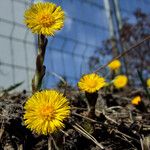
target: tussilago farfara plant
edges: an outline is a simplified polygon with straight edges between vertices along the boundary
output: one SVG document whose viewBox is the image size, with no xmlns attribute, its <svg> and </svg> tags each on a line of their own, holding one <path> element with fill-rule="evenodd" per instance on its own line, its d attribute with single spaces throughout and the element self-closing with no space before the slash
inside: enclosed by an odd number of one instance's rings
<svg viewBox="0 0 150 150">
<path fill-rule="evenodd" d="M 70 112 L 70 108 L 68 100 L 59 92 L 55 90 L 46 90 L 40 91 L 43 77 L 45 75 L 45 71 L 46 67 L 43 65 L 46 48 L 47 43 L 48 41 L 46 37 L 47 36 L 54 36 L 56 31 L 61 29 L 63 27 L 64 23 L 64 19 L 65 17 L 64 12 L 61 8 L 61 7 L 49 2 L 44 2 L 46 3 L 38 2 L 40 3 L 33 4 L 25 11 L 24 15 L 25 19 L 24 21 L 27 27 L 34 33 L 38 35 L 38 55 L 36 61 L 36 69 L 35 74 L 32 81 L 32 89 L 33 95 L 29 98 L 25 104 L 24 109 L 25 109 L 24 120 L 24 124 L 35 133 L 40 134 L 49 135 L 55 132 L 56 132 L 64 127 L 64 125 L 63 121 L 67 118 L 69 117 Z M 48 141 L 49 143 L 47 148 L 51 149 L 51 136 L 48 137 L 50 137 Z"/>
<path fill-rule="evenodd" d="M 78 86 L 81 91 L 84 91 L 89 93 L 93 93 L 97 91 L 103 87 L 104 87 L 106 83 L 104 78 L 99 76 L 98 74 L 94 73 L 90 74 L 84 75 L 83 76 L 78 83 Z"/>
<path fill-rule="evenodd" d="M 119 75 L 115 77 L 115 79 L 109 82 L 106 82 L 105 78 L 104 78 L 100 76 L 96 73 L 93 73 L 89 74 L 83 75 L 77 85 L 78 85 L 78 88 L 82 91 L 84 91 L 88 102 L 88 116 L 92 118 L 93 117 L 95 116 L 95 107 L 98 96 L 98 91 L 104 87 L 107 89 L 113 85 L 116 89 L 120 89 L 125 87 L 126 86 L 128 82 L 128 78 L 124 75 Z M 108 64 L 108 68 L 113 71 L 114 71 L 118 70 L 121 66 L 121 62 L 117 59 L 114 60 Z"/>
<path fill-rule="evenodd" d="M 88 102 L 88 116 L 92 118 L 95 116 L 95 107 L 98 96 L 98 91 L 103 88 L 105 88 L 105 93 L 110 87 L 110 90 L 113 84 L 113 88 L 120 89 L 124 88 L 127 84 L 128 83 L 128 79 L 127 76 L 123 75 L 119 75 L 115 77 L 112 81 L 108 82 L 106 82 L 106 79 L 100 76 L 96 73 L 93 73 L 89 74 L 83 75 L 77 85 L 78 85 L 78 88 L 82 91 L 84 91 Z M 121 67 L 121 63 L 120 60 L 116 59 L 114 59 L 109 63 L 107 67 L 112 71 L 113 71 L 117 72 L 120 67 Z"/>
<path fill-rule="evenodd" d="M 150 88 L 150 78 L 148 78 L 146 82 L 147 83 L 147 87 Z"/>
<path fill-rule="evenodd" d="M 131 104 L 140 111 L 143 112 L 147 112 L 147 108 L 142 100 L 142 97 L 138 95 L 139 96 L 136 96 L 131 100 Z"/>
<path fill-rule="evenodd" d="M 106 85 L 106 82 L 104 78 L 95 73 L 93 73 L 91 74 L 83 75 L 83 76 L 78 83 L 78 87 L 80 90 L 85 92 L 87 98 L 88 104 L 88 115 L 87 113 L 88 117 L 89 117 L 93 118 L 95 115 L 95 107 L 98 96 L 98 93 L 97 92 Z"/>
<path fill-rule="evenodd" d="M 131 103 L 134 105 L 139 105 L 140 102 L 141 104 L 141 97 L 139 96 L 134 97 L 131 101 Z"/>
<path fill-rule="evenodd" d="M 34 132 L 38 134 L 42 134 L 47 135 L 55 132 L 64 127 L 64 123 L 63 122 L 70 114 L 70 108 L 68 100 L 60 92 L 53 90 L 44 90 L 40 92 L 37 92 L 29 98 L 25 105 L 25 113 L 24 117 L 25 121 L 25 125 Z"/>
<path fill-rule="evenodd" d="M 125 87 L 126 86 L 128 82 L 128 78 L 124 75 L 120 75 L 116 76 L 114 80 L 112 82 L 115 87 L 115 88 L 119 89 Z"/>
<path fill-rule="evenodd" d="M 38 34 L 38 55 L 36 61 L 36 71 L 34 77 L 32 81 L 32 91 L 34 92 L 40 89 L 42 82 L 43 77 L 45 74 L 45 66 L 43 65 L 46 48 L 47 42 L 47 38 L 44 36 L 54 36 L 54 35 L 56 31 L 61 29 L 64 25 L 64 22 L 65 14 L 61 7 L 49 2 L 41 3 L 43 2 L 39 2 L 35 4 L 33 4 L 25 11 L 24 16 L 25 17 L 24 21 L 26 25 L 33 33 Z"/>
<path fill-rule="evenodd" d="M 109 62 L 108 67 L 111 71 L 116 71 L 121 67 L 121 63 L 120 60 L 116 59 L 117 60 L 113 60 L 110 64 Z"/>
<path fill-rule="evenodd" d="M 43 3 L 41 2 L 37 3 L 32 5 L 26 10 L 24 15 L 25 19 L 26 20 L 24 20 L 27 27 L 31 29 L 32 32 L 36 34 L 50 36 L 54 36 L 54 35 L 56 31 L 61 29 L 64 25 L 64 20 L 65 16 L 64 12 L 60 6 L 56 6 L 56 4 L 48 2 Z"/>
</svg>

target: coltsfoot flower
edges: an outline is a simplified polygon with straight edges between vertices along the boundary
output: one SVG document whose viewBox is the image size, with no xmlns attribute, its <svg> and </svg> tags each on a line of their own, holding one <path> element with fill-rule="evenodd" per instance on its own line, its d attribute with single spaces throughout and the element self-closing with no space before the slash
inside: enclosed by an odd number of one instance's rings
<svg viewBox="0 0 150 150">
<path fill-rule="evenodd" d="M 118 70 L 121 66 L 121 62 L 117 59 L 113 61 L 109 64 L 108 63 L 108 68 L 111 70 Z"/>
<path fill-rule="evenodd" d="M 114 86 L 118 89 L 122 88 L 126 86 L 128 82 L 128 78 L 124 75 L 118 75 L 118 77 L 117 75 L 113 81 Z"/>
<path fill-rule="evenodd" d="M 93 74 L 88 74 L 83 76 L 78 83 L 78 86 L 81 91 L 84 91 L 89 93 L 93 93 L 97 91 L 103 87 L 104 87 L 106 83 L 104 78 L 99 76 L 98 74 L 92 73 Z"/>
<path fill-rule="evenodd" d="M 134 97 L 131 101 L 131 103 L 134 105 L 139 105 L 139 104 L 141 101 L 141 97 L 139 96 Z"/>
<path fill-rule="evenodd" d="M 70 111 L 70 106 L 68 105 L 69 103 L 65 97 L 60 93 L 54 90 L 44 90 L 40 92 L 37 92 L 28 99 L 24 107 L 25 111 L 24 118 L 24 123 L 29 129 L 38 134 L 42 134 L 46 135 L 54 132 L 64 127 L 64 125 L 63 121 L 68 117 L 69 117 Z"/>
<path fill-rule="evenodd" d="M 64 22 L 65 14 L 64 12 L 60 6 L 56 6 L 56 4 L 48 2 L 39 2 L 35 4 L 33 4 L 25 11 L 24 15 L 25 19 L 24 21 L 27 27 L 30 28 L 33 33 L 37 34 L 41 34 L 49 36 L 53 36 L 57 30 L 59 30 L 64 26 Z"/>
<path fill-rule="evenodd" d="M 150 88 L 150 78 L 148 78 L 147 81 L 147 87 Z"/>
</svg>

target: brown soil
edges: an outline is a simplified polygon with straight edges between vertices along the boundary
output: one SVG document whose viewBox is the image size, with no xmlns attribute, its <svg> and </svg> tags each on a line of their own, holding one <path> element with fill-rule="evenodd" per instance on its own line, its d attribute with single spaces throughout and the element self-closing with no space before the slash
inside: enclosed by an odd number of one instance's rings
<svg viewBox="0 0 150 150">
<path fill-rule="evenodd" d="M 80 94 L 74 90 L 69 90 L 65 92 L 67 97 L 69 98 L 72 106 L 72 114 L 69 120 L 65 122 L 66 126 L 64 130 L 59 133 L 52 135 L 53 139 L 53 149 L 72 150 L 98 150 L 102 149 L 111 150 L 150 150 L 150 114 L 149 116 L 150 108 L 150 100 L 146 97 L 145 93 L 141 90 L 130 89 L 129 91 L 118 91 L 113 94 L 107 93 L 108 94 L 99 93 L 98 101 L 96 105 L 96 116 L 92 118 L 87 117 L 87 107 L 84 94 Z M 34 134 L 26 128 L 23 124 L 22 118 L 23 114 L 23 106 L 27 98 L 31 94 L 24 92 L 10 94 L 6 93 L 1 93 L 0 102 L 0 149 L 5 150 L 47 150 L 47 136 L 41 136 Z M 131 103 L 131 98 L 137 95 L 141 95 L 143 99 L 142 100 L 143 105 L 135 107 Z"/>
</svg>

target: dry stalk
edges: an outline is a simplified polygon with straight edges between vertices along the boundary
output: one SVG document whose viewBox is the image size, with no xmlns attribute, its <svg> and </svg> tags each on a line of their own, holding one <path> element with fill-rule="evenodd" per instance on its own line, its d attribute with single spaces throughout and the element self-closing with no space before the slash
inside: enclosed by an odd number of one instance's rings
<svg viewBox="0 0 150 150">
<path fill-rule="evenodd" d="M 103 112 L 102 110 L 103 114 L 107 120 L 108 120 L 118 125 L 120 124 L 118 123 L 114 120 L 105 114 L 105 113 L 104 109 Z M 99 110 L 96 110 L 96 112 L 101 113 Z"/>
<path fill-rule="evenodd" d="M 79 117 L 83 118 L 94 123 L 99 123 L 99 122 L 95 120 L 85 116 L 81 115 L 77 113 L 73 112 L 72 114 Z"/>
<path fill-rule="evenodd" d="M 96 73 L 108 66 L 108 64 L 110 64 L 113 60 L 118 59 L 122 57 L 128 53 L 134 50 L 135 50 L 135 48 L 139 46 L 144 42 L 150 39 L 150 36 L 149 36 L 145 38 L 139 42 L 135 44 L 128 49 L 123 51 L 122 53 L 115 57 L 110 61 L 104 65 L 98 68 L 93 72 Z"/>
<path fill-rule="evenodd" d="M 76 130 L 84 136 L 94 142 L 99 148 L 104 149 L 105 149 L 103 145 L 96 140 L 93 136 L 86 131 L 86 130 L 76 123 L 73 125 L 72 125 L 75 130 Z"/>
<path fill-rule="evenodd" d="M 48 137 L 48 150 L 52 150 L 52 138 L 50 134 Z"/>
<path fill-rule="evenodd" d="M 52 137 L 54 136 L 51 136 L 54 146 L 56 150 L 59 150 L 59 148 L 56 143 L 54 138 Z"/>
<path fill-rule="evenodd" d="M 122 135 L 122 136 L 135 141 L 139 143 L 140 142 L 136 139 L 128 135 L 117 130 L 113 130 L 115 131 L 115 133 Z"/>
<path fill-rule="evenodd" d="M 143 140 L 140 136 L 140 139 L 141 149 L 144 150 L 144 147 Z"/>
</svg>

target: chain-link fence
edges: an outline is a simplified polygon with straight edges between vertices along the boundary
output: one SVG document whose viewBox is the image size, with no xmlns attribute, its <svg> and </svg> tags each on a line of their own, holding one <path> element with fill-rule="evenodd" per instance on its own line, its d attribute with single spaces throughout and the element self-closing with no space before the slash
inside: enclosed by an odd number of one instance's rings
<svg viewBox="0 0 150 150">
<path fill-rule="evenodd" d="M 24 89 L 30 89 L 30 85 L 31 79 L 33 75 L 34 70 L 35 58 L 35 46 L 34 37 L 29 30 L 27 30 L 23 23 L 23 17 L 24 11 L 29 4 L 29 2 L 25 0 L 1 0 L 0 3 L 0 86 L 1 88 L 5 88 L 9 87 L 9 86 L 19 82 L 23 82 L 22 86 L 19 88 Z"/>
<path fill-rule="evenodd" d="M 61 32 L 59 32 L 54 38 L 49 38 L 49 42 L 47 50 L 46 59 L 45 64 L 46 62 L 47 69 L 50 73 L 47 72 L 45 86 L 48 87 L 52 86 L 59 82 L 59 78 L 58 78 L 50 74 L 53 72 L 65 78 L 69 83 L 74 85 L 80 77 L 82 73 L 86 73 L 89 72 L 89 68 L 88 64 L 89 58 L 99 46 L 101 42 L 109 37 L 109 31 L 108 22 L 103 1 L 99 2 L 100 1 L 80 0 L 76 0 L 58 1 L 54 0 L 57 4 L 62 6 L 66 13 L 66 20 L 65 25 Z"/>
</svg>

